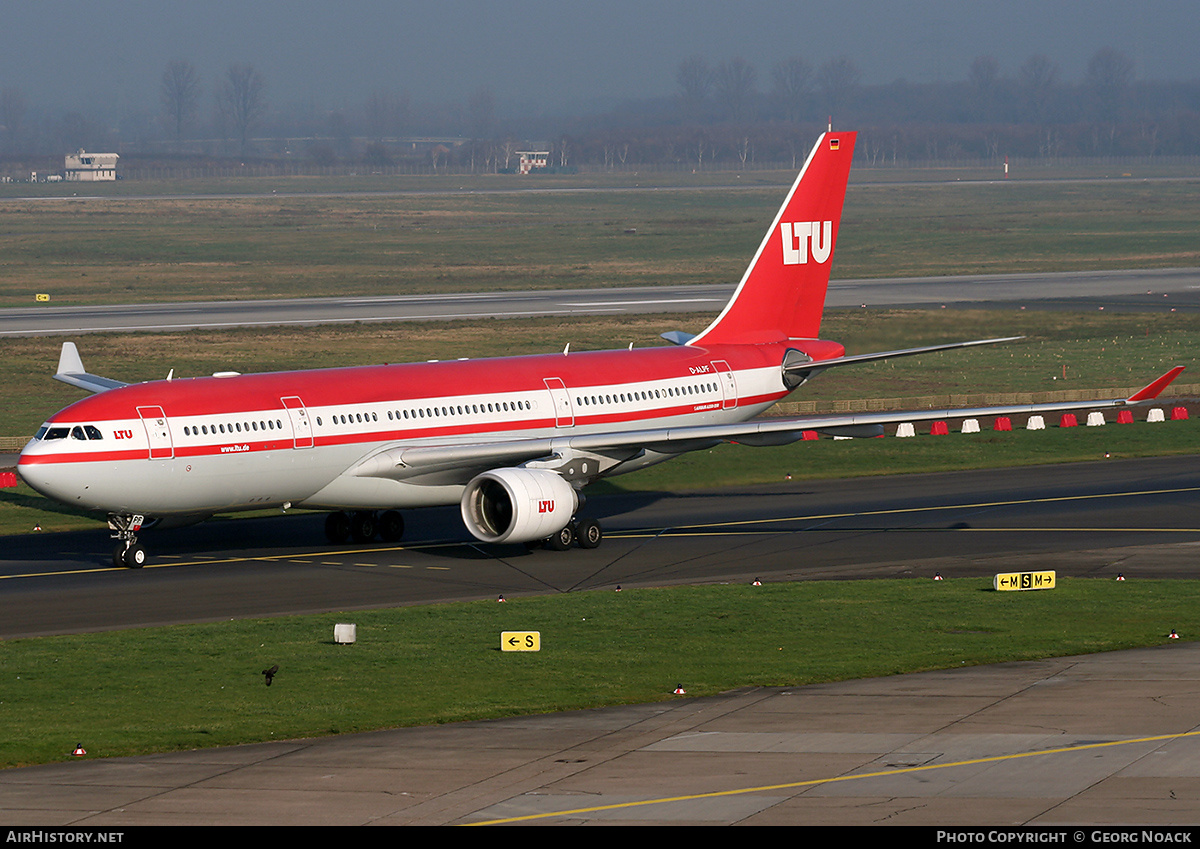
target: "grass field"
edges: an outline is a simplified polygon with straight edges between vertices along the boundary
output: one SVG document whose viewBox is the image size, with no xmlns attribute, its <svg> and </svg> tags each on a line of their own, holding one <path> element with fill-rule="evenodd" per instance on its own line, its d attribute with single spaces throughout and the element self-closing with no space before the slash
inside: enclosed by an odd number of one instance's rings
<svg viewBox="0 0 1200 849">
<path fill-rule="evenodd" d="M 36 293 L 50 294 L 52 304 L 355 295 L 726 282 L 737 281 L 783 198 L 790 175 L 757 173 L 713 187 L 710 175 L 685 185 L 652 189 L 615 185 L 610 177 L 578 177 L 571 191 L 431 192 L 423 189 L 387 194 L 102 197 L 0 201 L 0 306 L 33 306 Z M 840 278 L 1200 266 L 1194 223 L 1200 215 L 1199 179 L 1151 182 L 1116 179 L 1094 182 L 855 184 L 848 193 L 833 274 Z"/>
<path fill-rule="evenodd" d="M 692 696 L 710 695 L 739 686 L 782 686 L 1162 644 L 1173 627 L 1183 636 L 1200 632 L 1200 582 L 1063 579 L 1053 592 L 992 593 L 987 578 L 939 581 L 817 582 L 591 592 L 484 602 L 5 641 L 0 665 L 4 681 L 0 728 L 0 767 L 63 760 L 81 742 L 90 757 L 108 757 L 668 699 L 679 684 Z M 501 630 L 540 630 L 542 652 L 519 655 L 498 651 Z M 353 647 L 333 644 L 333 625 L 354 621 L 359 639 Z M 264 686 L 263 668 L 280 666 L 271 688 Z"/>
</svg>

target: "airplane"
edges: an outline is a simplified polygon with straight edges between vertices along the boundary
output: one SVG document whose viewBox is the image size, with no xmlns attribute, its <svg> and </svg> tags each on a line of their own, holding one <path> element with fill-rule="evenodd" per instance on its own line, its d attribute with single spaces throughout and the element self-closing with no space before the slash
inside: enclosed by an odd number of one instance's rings
<svg viewBox="0 0 1200 849">
<path fill-rule="evenodd" d="M 405 528 L 400 509 L 459 504 L 465 528 L 481 542 L 595 548 L 604 536 L 597 520 L 579 516 L 586 484 L 730 441 L 749 446 L 786 444 L 802 439 L 805 431 L 858 437 L 880 436 L 886 423 L 1122 406 L 1154 399 L 1183 369 L 1176 367 L 1130 397 L 1105 401 L 928 411 L 757 418 L 759 414 L 826 369 L 892 358 L 1013 341 L 1015 336 L 856 355 L 818 336 L 856 137 L 855 132 L 821 133 L 729 302 L 707 328 L 693 336 L 677 331 L 662 334 L 672 345 L 623 350 L 555 354 L 251 374 L 228 373 L 127 384 L 87 372 L 74 342 L 64 342 L 55 378 L 93 393 L 50 417 L 19 455 L 18 474 L 34 489 L 51 499 L 109 517 L 116 567 L 141 568 L 148 556 L 137 535 L 146 527 L 189 524 L 225 512 L 294 507 L 330 510 L 324 526 L 331 541 L 400 540 Z"/>
</svg>

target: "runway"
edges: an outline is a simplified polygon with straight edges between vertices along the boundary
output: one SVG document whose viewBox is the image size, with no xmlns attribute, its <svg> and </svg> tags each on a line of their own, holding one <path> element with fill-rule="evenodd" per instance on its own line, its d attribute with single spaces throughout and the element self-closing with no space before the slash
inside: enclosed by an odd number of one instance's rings
<svg viewBox="0 0 1200 849">
<path fill-rule="evenodd" d="M 735 288 L 731 284 L 450 294 L 367 298 L 363 297 L 200 302 L 72 307 L 49 306 L 0 309 L 0 337 L 117 332 L 145 332 L 249 326 L 300 326 L 333 323 L 449 320 L 609 314 L 613 315 L 679 312 L 719 312 Z M 1046 274 L 982 275 L 946 278 L 910 278 L 831 281 L 827 303 L 831 308 L 888 306 L 1063 309 L 1187 310 L 1200 310 L 1200 268 Z"/>
<path fill-rule="evenodd" d="M 589 497 L 584 514 L 600 518 L 608 535 L 599 550 L 559 552 L 474 543 L 454 507 L 407 511 L 408 539 L 403 543 L 332 547 L 324 540 L 322 514 L 211 522 L 189 528 L 143 533 L 151 564 L 144 570 L 114 570 L 107 530 L 10 537 L 0 558 L 0 638 L 273 615 L 630 586 L 724 581 L 837 579 L 875 577 L 988 575 L 1029 562 L 1073 576 L 1197 577 L 1196 546 L 1200 544 L 1200 457 L 1176 457 L 1000 470 L 788 483 L 744 489 L 694 493 L 631 493 Z"/>
</svg>

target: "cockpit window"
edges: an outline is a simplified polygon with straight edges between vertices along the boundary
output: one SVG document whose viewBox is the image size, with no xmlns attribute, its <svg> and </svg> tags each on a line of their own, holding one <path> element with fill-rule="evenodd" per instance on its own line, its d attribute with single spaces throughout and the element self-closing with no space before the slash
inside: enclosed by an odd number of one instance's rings
<svg viewBox="0 0 1200 849">
<path fill-rule="evenodd" d="M 54 440 L 63 439 L 69 436 L 74 439 L 82 441 L 93 440 L 101 440 L 103 436 L 99 428 L 93 425 L 87 425 L 68 427 L 55 427 L 43 424 L 38 430 L 35 438 L 41 440 Z"/>
</svg>

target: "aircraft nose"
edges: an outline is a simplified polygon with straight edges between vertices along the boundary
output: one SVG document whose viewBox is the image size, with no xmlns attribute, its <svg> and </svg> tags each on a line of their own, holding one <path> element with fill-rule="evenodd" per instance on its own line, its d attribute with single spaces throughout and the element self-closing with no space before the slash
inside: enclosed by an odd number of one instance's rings
<svg viewBox="0 0 1200 849">
<path fill-rule="evenodd" d="M 77 483 L 72 481 L 67 464 L 48 462 L 44 462 L 40 456 L 35 443 L 31 442 L 22 451 L 18 458 L 17 469 L 18 476 L 29 486 L 40 494 L 63 503 L 77 503 L 82 494 Z"/>
</svg>

